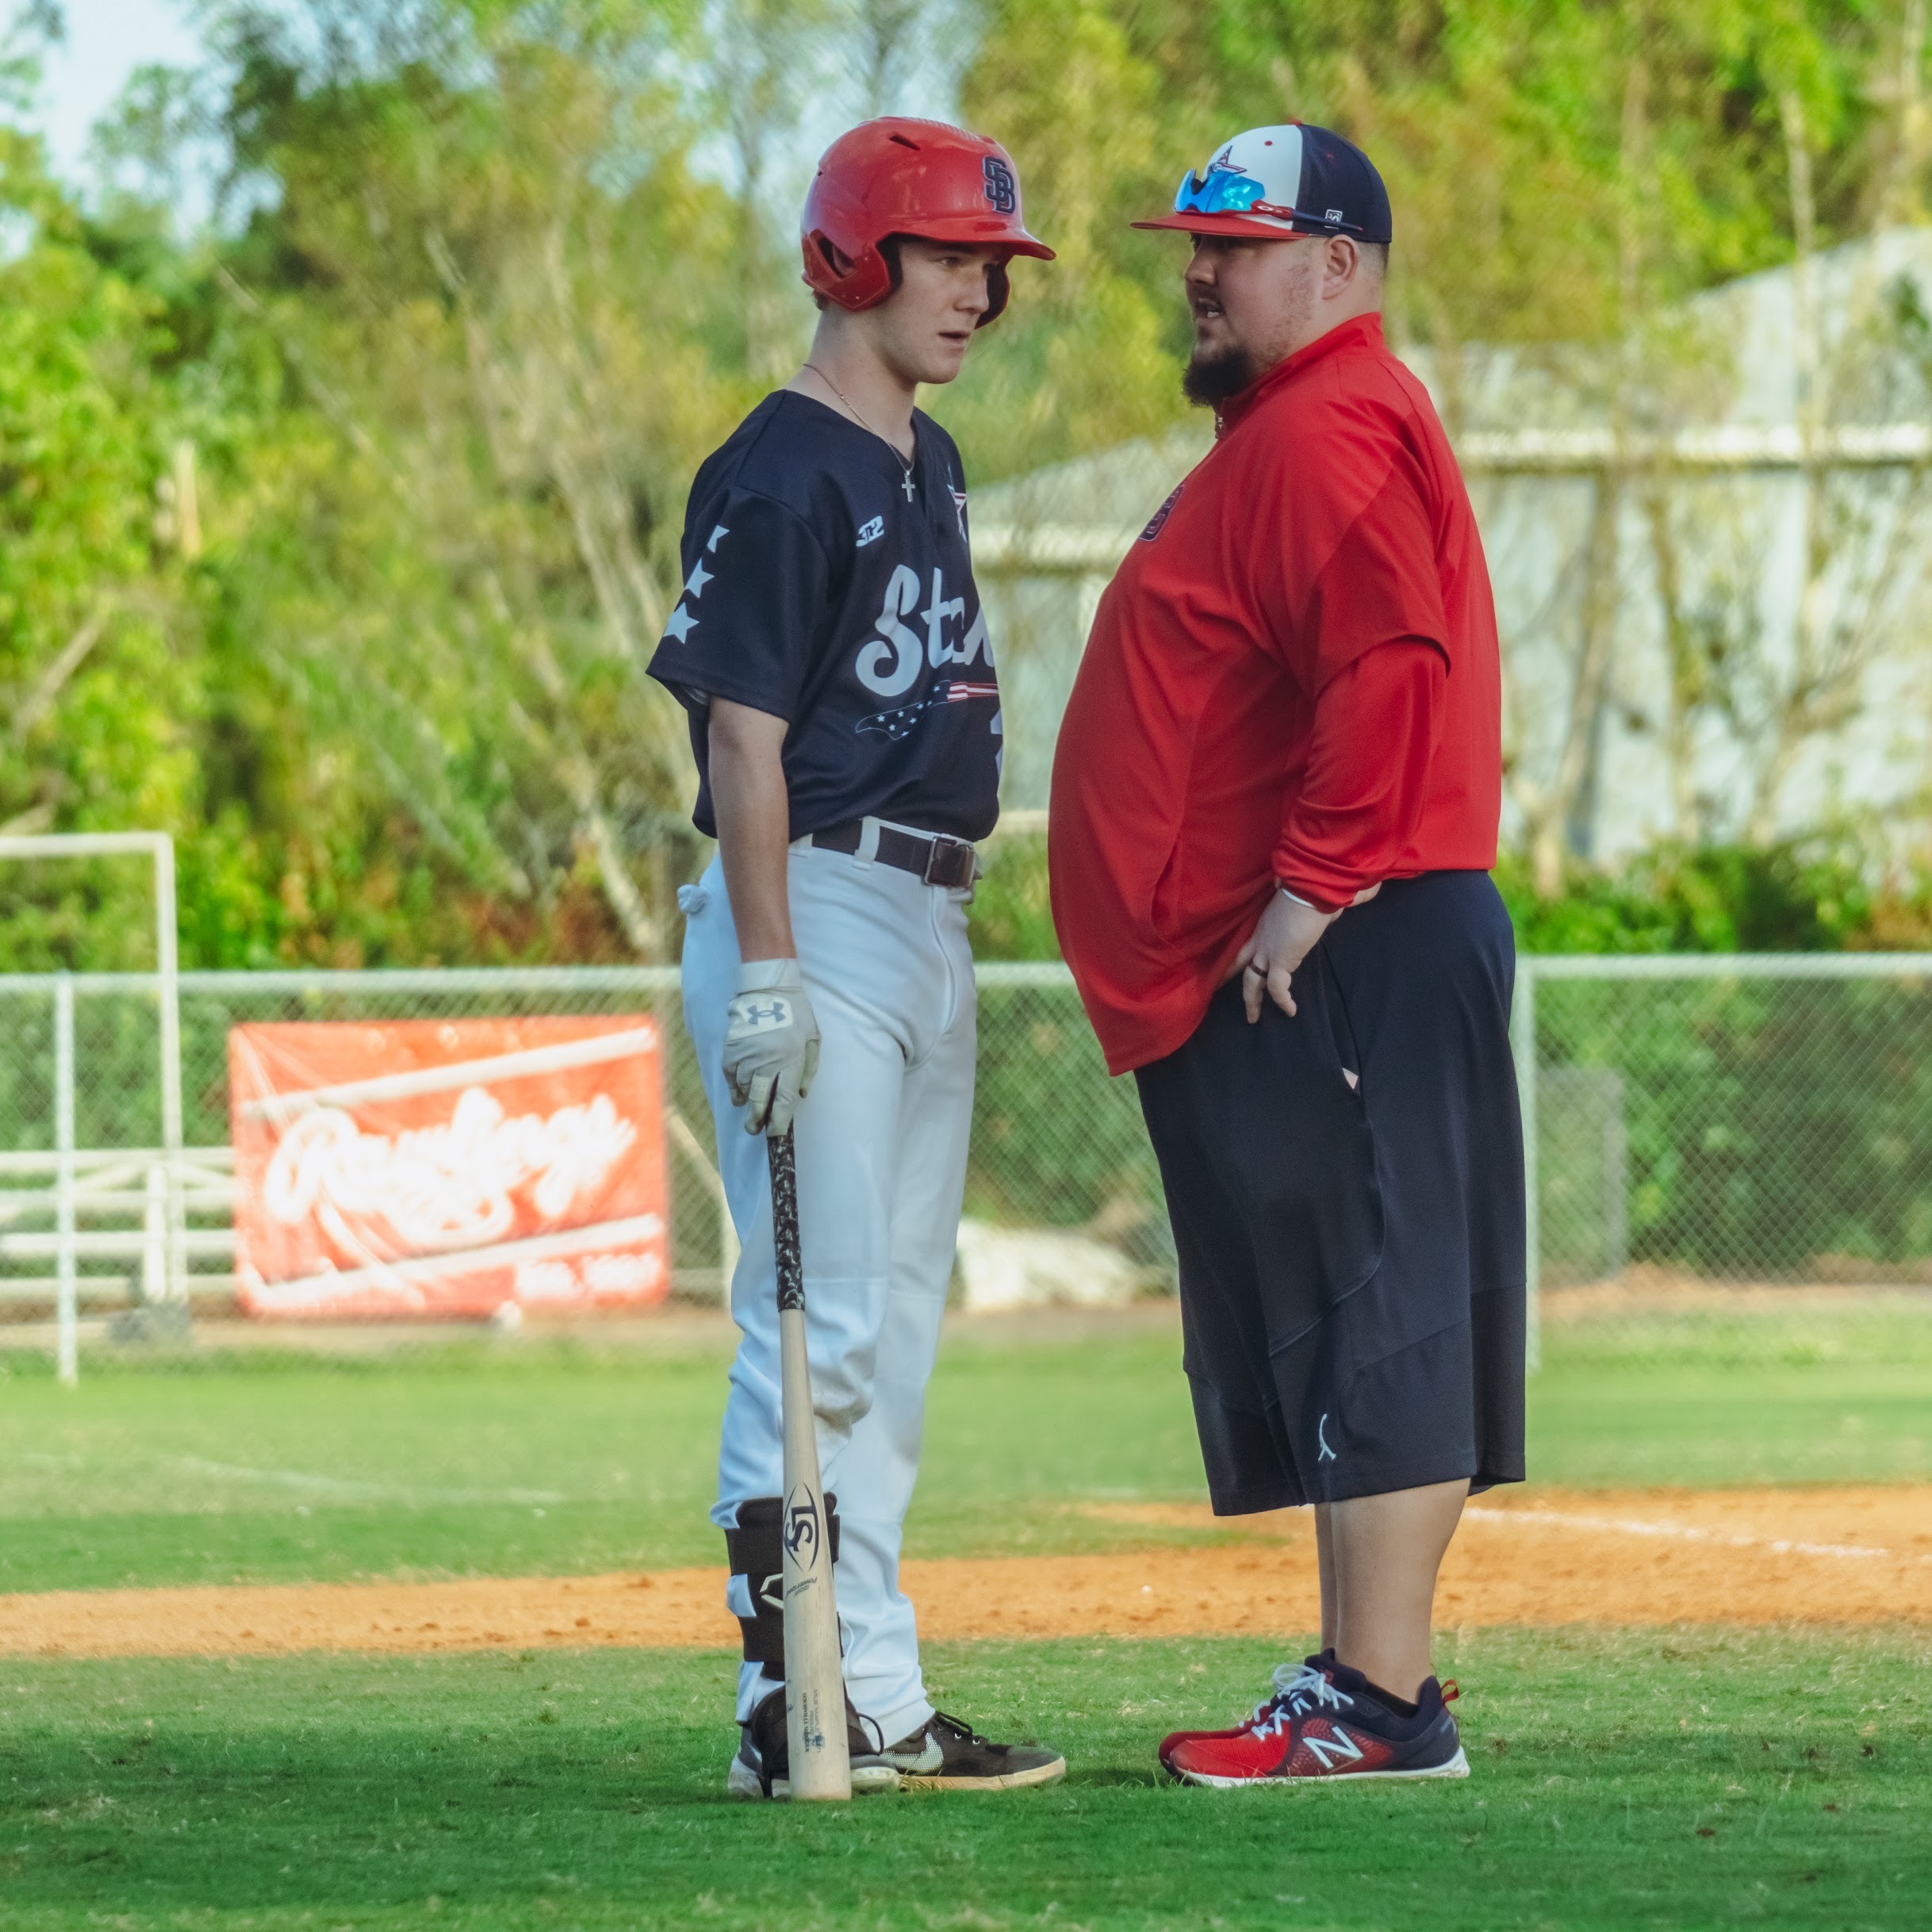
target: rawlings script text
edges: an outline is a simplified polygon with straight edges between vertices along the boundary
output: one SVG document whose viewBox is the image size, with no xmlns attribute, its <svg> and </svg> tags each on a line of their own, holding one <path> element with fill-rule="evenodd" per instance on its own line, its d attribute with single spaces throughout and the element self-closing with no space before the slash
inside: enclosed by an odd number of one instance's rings
<svg viewBox="0 0 1932 1932">
<path fill-rule="evenodd" d="M 274 1220 L 293 1225 L 312 1214 L 323 1229 L 354 1253 L 376 1246 L 395 1255 L 468 1248 L 501 1240 L 519 1220 L 513 1197 L 521 1194 L 546 1222 L 561 1219 L 580 1197 L 595 1191 L 637 1137 L 637 1129 L 601 1094 L 586 1104 L 562 1106 L 546 1117 L 534 1114 L 509 1117 L 500 1100 L 482 1087 L 463 1091 L 447 1124 L 386 1135 L 364 1133 L 345 1110 L 320 1107 L 293 1123 L 275 1149 L 264 1181 L 264 1206 Z"/>
</svg>

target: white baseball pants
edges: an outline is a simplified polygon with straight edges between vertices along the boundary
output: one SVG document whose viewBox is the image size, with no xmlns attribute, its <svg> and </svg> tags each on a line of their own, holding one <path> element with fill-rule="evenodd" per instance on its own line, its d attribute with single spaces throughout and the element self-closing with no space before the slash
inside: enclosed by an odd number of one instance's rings
<svg viewBox="0 0 1932 1932">
<path fill-rule="evenodd" d="M 910 1734 L 932 1715 L 920 1671 L 914 1608 L 897 1586 L 902 1524 L 918 1473 L 925 1398 L 951 1276 L 964 1181 L 975 1074 L 976 999 L 963 892 L 929 886 L 901 870 L 801 844 L 792 848 L 788 879 L 792 922 L 806 987 L 822 1034 L 821 1064 L 794 1125 L 810 1355 L 823 1485 L 837 1497 L 841 1535 L 836 1579 L 849 1694 L 889 1743 Z M 715 857 L 698 885 L 680 894 L 688 918 L 681 967 L 684 1012 L 716 1125 L 719 1167 L 742 1252 L 731 1285 L 731 1311 L 741 1332 L 723 1424 L 716 1524 L 730 1526 L 742 1501 L 781 1493 L 780 1378 L 766 1142 L 746 1132 L 721 1072 L 723 1031 L 741 956 L 720 864 Z M 741 1667 L 738 1708 L 740 1722 L 776 1685 L 749 1662 Z M 730 1604 L 734 1615 L 751 1616 L 749 1600 Z"/>
</svg>

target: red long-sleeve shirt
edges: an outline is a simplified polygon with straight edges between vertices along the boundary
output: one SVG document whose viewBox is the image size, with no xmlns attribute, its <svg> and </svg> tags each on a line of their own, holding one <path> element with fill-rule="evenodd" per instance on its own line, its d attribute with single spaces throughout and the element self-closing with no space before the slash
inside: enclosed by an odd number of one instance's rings
<svg viewBox="0 0 1932 1932">
<path fill-rule="evenodd" d="M 1416 638 L 1380 644 L 1332 678 L 1317 699 L 1303 772 L 1285 798 L 1282 829 L 1274 855 L 1273 874 L 1293 891 L 1326 910 L 1345 907 L 1362 887 L 1397 874 L 1422 814 L 1447 702 L 1448 661 L 1436 643 Z"/>
<path fill-rule="evenodd" d="M 1500 658 L 1487 570 L 1461 475 L 1424 389 L 1385 347 L 1378 317 L 1346 323 L 1276 367 L 1223 410 L 1217 445 L 1149 523 L 1103 597 L 1058 741 L 1049 824 L 1053 904 L 1060 937 L 1111 1069 L 1122 1072 L 1172 1052 L 1196 1027 L 1278 880 L 1320 905 L 1344 905 L 1364 885 L 1435 869 L 1486 869 L 1494 864 L 1501 797 Z"/>
</svg>

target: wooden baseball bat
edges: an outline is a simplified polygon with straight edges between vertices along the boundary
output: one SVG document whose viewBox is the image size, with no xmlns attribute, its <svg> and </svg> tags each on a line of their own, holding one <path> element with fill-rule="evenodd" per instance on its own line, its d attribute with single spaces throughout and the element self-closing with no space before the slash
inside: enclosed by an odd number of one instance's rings
<svg viewBox="0 0 1932 1932">
<path fill-rule="evenodd" d="M 767 1136 L 772 1202 L 780 1348 L 783 1463 L 783 1608 L 790 1792 L 794 1800 L 845 1800 L 852 1796 L 840 1642 L 826 1513 L 820 1474 L 807 1344 L 806 1309 L 798 1220 L 794 1142 L 788 1133 Z"/>
</svg>

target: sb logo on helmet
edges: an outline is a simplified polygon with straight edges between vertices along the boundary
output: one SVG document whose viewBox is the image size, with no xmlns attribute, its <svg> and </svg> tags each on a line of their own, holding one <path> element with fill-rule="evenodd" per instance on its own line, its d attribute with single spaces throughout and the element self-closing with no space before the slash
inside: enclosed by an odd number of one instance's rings
<svg viewBox="0 0 1932 1932">
<path fill-rule="evenodd" d="M 983 161 L 984 194 L 994 209 L 1002 214 L 1012 214 L 1018 208 L 1018 189 L 1013 172 L 1005 160 L 995 155 L 987 155 Z"/>
</svg>

